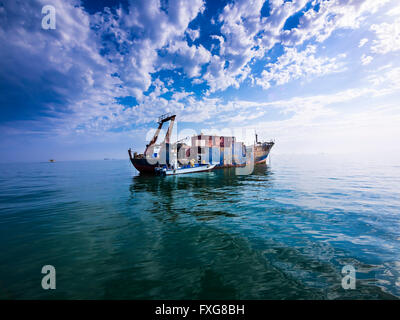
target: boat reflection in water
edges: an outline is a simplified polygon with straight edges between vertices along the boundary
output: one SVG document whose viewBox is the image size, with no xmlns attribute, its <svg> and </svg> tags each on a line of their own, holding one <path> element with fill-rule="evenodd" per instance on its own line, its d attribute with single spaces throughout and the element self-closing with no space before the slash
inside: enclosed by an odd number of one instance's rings
<svg viewBox="0 0 400 320">
<path fill-rule="evenodd" d="M 270 187 L 272 183 L 273 173 L 266 165 L 261 164 L 255 167 L 254 172 L 248 176 L 237 176 L 234 168 L 230 168 L 223 170 L 216 170 L 206 173 L 191 174 L 177 176 L 175 175 L 167 176 L 163 179 L 154 179 L 154 176 L 146 173 L 140 173 L 132 178 L 132 183 L 130 186 L 131 200 L 134 200 L 135 204 L 139 203 L 155 214 L 162 214 L 180 215 L 188 214 L 195 217 L 208 220 L 218 216 L 234 217 L 238 216 L 232 212 L 231 206 L 239 205 L 243 199 L 249 198 L 245 189 L 242 188 L 244 184 L 250 183 L 257 187 L 256 184 L 262 182 L 264 186 L 259 186 L 260 190 Z M 229 204 L 228 210 L 223 210 L 223 203 Z M 268 200 L 267 196 L 264 200 Z"/>
</svg>

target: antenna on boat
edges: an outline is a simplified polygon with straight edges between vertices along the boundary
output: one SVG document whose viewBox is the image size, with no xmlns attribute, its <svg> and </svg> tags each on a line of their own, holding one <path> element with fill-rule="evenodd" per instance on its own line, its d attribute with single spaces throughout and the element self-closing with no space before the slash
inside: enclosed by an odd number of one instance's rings
<svg viewBox="0 0 400 320">
<path fill-rule="evenodd" d="M 254 141 L 254 146 L 257 144 L 258 140 L 258 135 L 256 131 L 256 129 L 254 129 L 255 140 Z"/>
</svg>

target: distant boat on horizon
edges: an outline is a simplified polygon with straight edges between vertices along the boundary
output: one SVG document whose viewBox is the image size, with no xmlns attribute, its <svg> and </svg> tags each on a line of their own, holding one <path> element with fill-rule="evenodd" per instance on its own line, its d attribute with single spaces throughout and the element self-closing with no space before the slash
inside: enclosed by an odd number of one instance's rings
<svg viewBox="0 0 400 320">
<path fill-rule="evenodd" d="M 54 159 L 50 159 L 49 162 L 54 163 L 56 161 Z"/>
</svg>

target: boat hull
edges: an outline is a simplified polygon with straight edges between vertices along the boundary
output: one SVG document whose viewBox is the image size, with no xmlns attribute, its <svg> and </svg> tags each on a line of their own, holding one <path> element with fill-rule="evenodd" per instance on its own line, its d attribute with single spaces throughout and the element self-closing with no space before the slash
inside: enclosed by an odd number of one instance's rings
<svg viewBox="0 0 400 320">
<path fill-rule="evenodd" d="M 137 159 L 130 157 L 131 162 L 136 169 L 137 170 L 142 173 L 153 174 L 155 174 L 155 171 L 156 165 L 149 164 L 146 159 Z"/>
<path fill-rule="evenodd" d="M 159 166 L 156 164 L 149 164 L 146 158 L 141 155 L 139 157 L 133 156 L 131 150 L 128 151 L 130 158 L 130 160 L 133 165 L 140 173 L 147 174 L 156 174 L 156 168 Z M 259 143 L 254 146 L 254 160 L 255 164 L 265 164 L 268 156 L 274 144 L 273 142 L 265 142 L 263 143 Z M 240 167 L 246 166 L 245 159 L 240 163 L 227 163 L 222 159 L 217 163 L 210 161 L 209 163 L 215 164 L 215 168 L 214 166 L 213 169 L 218 169 Z"/>
<path fill-rule="evenodd" d="M 156 170 L 157 166 L 149 164 L 146 159 L 138 159 L 130 158 L 131 162 L 134 167 L 141 173 L 146 174 L 156 174 Z M 218 169 L 231 168 L 239 167 L 243 167 L 247 164 L 243 163 L 240 163 L 242 164 L 232 164 L 216 165 L 211 169 L 210 170 Z M 268 156 L 269 152 L 265 155 L 256 159 L 255 164 L 265 164 Z"/>
</svg>

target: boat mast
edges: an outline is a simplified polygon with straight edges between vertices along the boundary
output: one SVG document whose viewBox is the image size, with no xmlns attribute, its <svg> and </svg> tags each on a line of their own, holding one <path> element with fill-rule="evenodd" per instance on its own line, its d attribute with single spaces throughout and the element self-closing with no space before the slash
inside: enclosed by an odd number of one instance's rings
<svg viewBox="0 0 400 320">
<path fill-rule="evenodd" d="M 166 164 L 169 165 L 170 163 L 169 155 L 170 143 L 170 139 L 174 123 L 176 115 L 171 115 L 173 116 L 169 116 L 170 124 L 167 132 L 165 137 L 166 153 Z M 167 119 L 166 121 L 168 121 Z"/>
<path fill-rule="evenodd" d="M 162 127 L 165 122 L 171 121 L 167 132 L 164 141 L 166 145 L 166 159 L 167 165 L 169 162 L 169 152 L 170 138 L 175 119 L 176 115 L 171 114 L 170 112 L 159 117 L 158 122 L 158 127 L 151 141 L 146 146 L 146 150 L 145 148 L 144 155 L 146 156 L 149 149 L 153 147 L 153 146 L 157 140 L 159 134 Z"/>
</svg>

